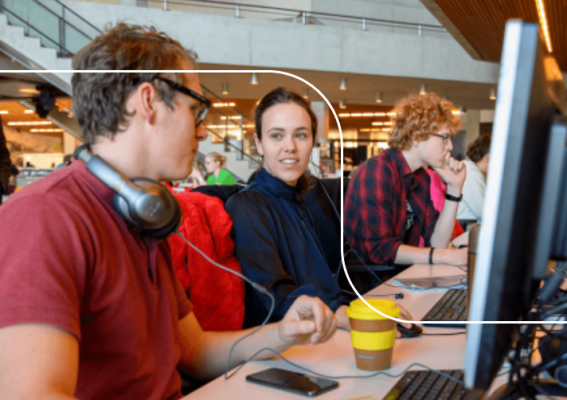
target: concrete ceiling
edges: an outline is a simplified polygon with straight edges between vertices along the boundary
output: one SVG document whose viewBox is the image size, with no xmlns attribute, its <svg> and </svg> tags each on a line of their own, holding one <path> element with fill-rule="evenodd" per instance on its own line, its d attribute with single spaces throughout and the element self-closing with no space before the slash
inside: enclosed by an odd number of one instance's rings
<svg viewBox="0 0 567 400">
<path fill-rule="evenodd" d="M 410 93 L 417 93 L 421 84 L 426 84 L 427 91 L 432 91 L 452 101 L 456 108 L 463 106 L 467 109 L 494 109 L 495 102 L 489 99 L 490 89 L 496 89 L 496 85 L 462 82 L 435 80 L 428 80 L 416 78 L 402 78 L 373 75 L 351 74 L 301 70 L 282 70 L 296 75 L 310 82 L 316 87 L 333 103 L 339 103 L 339 99 L 346 99 L 348 105 L 375 105 L 375 92 L 383 92 L 383 105 L 393 105 L 399 99 Z M 229 98 L 259 99 L 273 88 L 284 86 L 301 94 L 307 85 L 295 78 L 273 73 L 259 73 L 259 85 L 250 85 L 250 73 L 202 73 L 200 77 L 201 83 L 220 97 L 222 83 L 229 83 Z M 205 64 L 199 64 L 199 70 L 227 70 L 227 65 Z M 347 91 L 338 90 L 341 77 L 347 78 Z M 310 101 L 322 101 L 322 99 L 314 90 L 310 89 Z M 235 67 L 236 70 L 248 70 L 248 67 Z"/>
</svg>

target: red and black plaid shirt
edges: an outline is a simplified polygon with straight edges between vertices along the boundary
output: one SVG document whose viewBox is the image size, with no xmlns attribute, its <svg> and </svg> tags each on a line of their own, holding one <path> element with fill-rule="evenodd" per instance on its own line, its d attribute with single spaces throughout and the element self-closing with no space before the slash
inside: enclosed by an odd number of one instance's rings
<svg viewBox="0 0 567 400">
<path fill-rule="evenodd" d="M 425 247 L 429 247 L 432 234 L 439 215 L 435 209 L 430 197 L 430 179 L 423 167 L 412 173 L 410 168 L 401 152 L 394 150 L 385 150 L 379 155 L 368 160 L 358 168 L 349 185 L 345 202 L 345 233 L 353 250 L 366 262 L 377 264 L 393 264 L 400 244 L 405 244 L 418 247 L 420 243 L 420 237 L 424 238 Z M 413 223 L 407 230 L 408 202 L 413 212 Z"/>
</svg>

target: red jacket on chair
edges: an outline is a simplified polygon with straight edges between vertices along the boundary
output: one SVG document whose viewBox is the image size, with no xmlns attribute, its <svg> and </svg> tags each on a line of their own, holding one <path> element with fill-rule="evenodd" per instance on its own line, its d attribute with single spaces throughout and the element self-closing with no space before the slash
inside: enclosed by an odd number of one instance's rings
<svg viewBox="0 0 567 400">
<path fill-rule="evenodd" d="M 241 330 L 243 325 L 245 308 L 244 307 L 245 287 L 242 279 L 213 265 L 185 243 L 178 235 L 174 234 L 168 239 L 171 247 L 172 257 L 177 276 L 185 290 L 189 292 L 190 299 L 194 307 L 194 312 L 203 330 L 210 331 Z M 231 237 L 232 221 L 224 208 L 224 203 L 219 199 L 198 192 L 174 194 L 180 203 L 183 214 L 183 220 L 179 230 L 189 241 L 214 261 L 241 274 L 241 266 L 234 252 L 234 243 Z"/>
</svg>

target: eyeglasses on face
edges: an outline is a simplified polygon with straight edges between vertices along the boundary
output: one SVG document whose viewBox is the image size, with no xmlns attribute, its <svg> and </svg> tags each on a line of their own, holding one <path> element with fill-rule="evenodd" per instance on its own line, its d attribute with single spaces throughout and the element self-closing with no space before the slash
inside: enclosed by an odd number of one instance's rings
<svg viewBox="0 0 567 400">
<path fill-rule="evenodd" d="M 193 113 L 195 120 L 195 127 L 198 127 L 204 120 L 211 105 L 211 101 L 192 90 L 171 80 L 158 76 L 155 77 L 150 80 L 158 80 L 163 82 L 171 88 L 192 98 L 199 101 L 199 106 Z M 133 85 L 138 85 L 144 81 L 140 78 L 133 78 L 130 83 Z"/>
<path fill-rule="evenodd" d="M 450 136 L 446 135 L 439 134 L 437 133 L 433 133 L 433 135 L 443 139 L 444 141 L 444 145 L 448 145 L 447 144 L 450 138 Z"/>
</svg>

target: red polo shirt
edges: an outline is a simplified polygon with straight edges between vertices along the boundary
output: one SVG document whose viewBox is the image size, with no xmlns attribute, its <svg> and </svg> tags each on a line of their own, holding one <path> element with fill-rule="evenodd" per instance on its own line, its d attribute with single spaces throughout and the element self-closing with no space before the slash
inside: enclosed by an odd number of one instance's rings
<svg viewBox="0 0 567 400">
<path fill-rule="evenodd" d="M 82 399 L 112 399 L 117 398 L 172 399 L 181 397 L 179 375 L 176 369 L 180 356 L 178 321 L 189 313 L 192 307 L 176 278 L 165 241 L 145 240 L 131 232 L 112 207 L 113 192 L 87 171 L 82 162 L 74 161 L 72 165 L 53 173 L 15 194 L 0 209 L 0 318 L 0 327 L 25 323 L 42 323 L 60 327 L 76 337 L 80 347 L 79 373 L 76 396 Z"/>
</svg>

